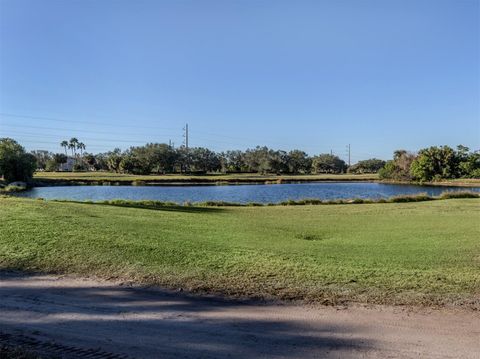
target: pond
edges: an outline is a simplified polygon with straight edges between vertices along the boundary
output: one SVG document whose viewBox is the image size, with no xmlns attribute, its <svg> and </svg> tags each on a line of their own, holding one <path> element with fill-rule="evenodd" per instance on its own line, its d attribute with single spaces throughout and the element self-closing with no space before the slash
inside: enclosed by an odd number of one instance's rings
<svg viewBox="0 0 480 359">
<path fill-rule="evenodd" d="M 426 193 L 434 197 L 445 191 L 471 191 L 480 192 L 480 188 L 420 186 L 363 182 L 359 183 L 345 182 L 330 182 L 328 183 L 276 184 L 268 185 L 242 185 L 182 186 L 69 186 L 37 187 L 19 194 L 19 196 L 34 198 L 75 200 L 83 201 L 88 200 L 98 201 L 115 199 L 136 200 L 148 200 L 169 201 L 178 203 L 191 202 L 218 201 L 245 203 L 253 202 L 264 203 L 275 203 L 288 200 L 313 199 L 329 200 L 334 199 L 367 198 L 373 199 L 386 198 L 399 195 Z"/>
</svg>

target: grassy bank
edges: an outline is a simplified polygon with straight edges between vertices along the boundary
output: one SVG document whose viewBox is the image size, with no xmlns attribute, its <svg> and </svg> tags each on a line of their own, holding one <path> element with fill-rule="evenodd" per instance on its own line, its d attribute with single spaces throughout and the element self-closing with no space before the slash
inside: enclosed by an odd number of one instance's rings
<svg viewBox="0 0 480 359">
<path fill-rule="evenodd" d="M 480 221 L 480 199 L 454 199 L 413 203 L 397 203 L 317 206 L 229 207 L 192 207 L 168 206 L 154 209 L 144 208 L 128 208 L 109 205 L 44 201 L 14 198 L 0 198 L 0 269 L 53 271 L 116 277 L 192 291 L 255 298 L 299 299 L 321 303 L 338 303 L 348 301 L 393 304 L 447 305 L 453 304 L 480 309 Z"/>
<path fill-rule="evenodd" d="M 456 187 L 480 187 L 480 179 L 470 178 L 460 178 L 456 179 L 444 180 L 432 182 L 410 182 L 406 181 L 384 180 L 380 181 L 384 183 L 399 184 L 404 184 L 406 185 L 415 184 L 427 186 L 433 186 Z"/>
<path fill-rule="evenodd" d="M 62 202 L 107 205 L 111 205 L 125 207 L 151 209 L 164 209 L 164 207 L 181 207 L 185 208 L 198 207 L 249 207 L 272 206 L 292 206 L 315 205 L 334 205 L 357 204 L 403 203 L 412 202 L 419 202 L 452 199 L 480 198 L 480 193 L 469 191 L 446 191 L 438 196 L 430 196 L 426 194 L 404 195 L 393 196 L 388 198 L 370 199 L 357 198 L 347 199 L 334 199 L 330 200 L 312 199 L 289 200 L 276 203 L 265 203 L 253 202 L 245 203 L 220 201 L 192 202 L 186 202 L 180 205 L 175 202 L 171 202 L 152 200 L 126 200 L 120 199 L 100 201 L 78 201 L 57 199 L 52 201 Z"/>
<path fill-rule="evenodd" d="M 240 173 L 236 174 L 179 175 L 179 174 L 156 175 L 140 175 L 122 174 L 106 172 L 38 172 L 34 174 L 33 185 L 38 186 L 63 185 L 168 185 L 177 184 L 175 185 L 201 184 L 262 184 L 289 183 L 343 181 L 347 182 L 352 181 L 379 181 L 378 174 L 329 174 L 307 175 L 267 175 Z M 427 182 L 422 184 L 429 186 L 448 186 L 471 187 L 480 187 L 480 179 L 454 179 L 435 182 Z M 406 182 L 386 180 L 382 182 L 397 184 L 413 184 L 410 182 Z"/>
<path fill-rule="evenodd" d="M 105 172 L 37 172 L 34 176 L 34 182 L 39 185 L 78 184 L 90 185 L 105 184 L 133 185 L 138 184 L 153 184 L 157 185 L 168 184 L 215 184 L 282 183 L 308 182 L 317 181 L 370 181 L 378 179 L 377 174 L 359 175 L 339 174 L 303 175 L 271 175 L 249 174 L 220 174 L 198 175 L 181 175 L 177 174 L 159 175 L 139 175 L 121 174 Z"/>
</svg>

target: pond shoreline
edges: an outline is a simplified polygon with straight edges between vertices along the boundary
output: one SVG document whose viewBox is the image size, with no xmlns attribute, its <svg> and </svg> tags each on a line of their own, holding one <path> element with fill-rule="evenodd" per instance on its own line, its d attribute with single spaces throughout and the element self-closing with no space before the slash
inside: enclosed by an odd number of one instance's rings
<svg viewBox="0 0 480 359">
<path fill-rule="evenodd" d="M 264 180 L 250 179 L 218 180 L 185 178 L 187 179 L 177 179 L 172 181 L 168 179 L 162 180 L 94 180 L 87 179 L 83 180 L 71 179 L 50 179 L 34 180 L 29 183 L 29 188 L 38 187 L 73 186 L 174 186 L 220 186 L 251 185 L 296 184 L 321 183 L 348 183 L 352 182 L 359 183 L 377 183 L 401 185 L 411 185 L 427 187 L 463 187 L 480 188 L 480 180 L 474 183 L 470 182 L 456 182 L 452 181 L 436 182 L 395 181 L 387 180 L 358 178 L 338 179 L 286 179 L 268 179 Z"/>
<path fill-rule="evenodd" d="M 88 179 L 84 180 L 71 179 L 73 180 L 65 179 L 60 180 L 54 179 L 49 179 L 35 180 L 29 183 L 29 187 L 42 187 L 65 186 L 97 186 L 101 185 L 120 186 L 210 186 L 233 185 L 255 185 L 278 184 L 291 184 L 314 183 L 340 183 L 357 182 L 370 183 L 381 182 L 380 180 L 368 179 L 358 178 L 360 179 L 297 179 L 293 180 L 289 179 L 264 179 L 266 180 L 250 179 L 220 180 L 197 179 L 185 178 L 187 179 L 165 180 L 92 180 Z"/>
<path fill-rule="evenodd" d="M 319 181 L 315 182 L 272 184 L 264 184 L 252 185 L 252 183 L 222 186 L 210 183 L 201 185 L 196 184 L 190 185 L 186 183 L 175 185 L 165 183 L 161 185 L 113 185 L 109 183 L 105 185 L 75 185 L 71 184 L 64 186 L 58 185 L 54 186 L 34 187 L 25 192 L 15 194 L 22 197 L 52 199 L 81 200 L 97 201 L 102 200 L 145 200 L 180 203 L 195 203 L 202 202 L 231 204 L 236 203 L 277 203 L 289 201 L 322 200 L 344 200 L 357 199 L 370 200 L 400 196 L 422 195 L 437 196 L 445 192 L 480 192 L 480 188 L 454 186 L 450 187 L 440 186 L 424 186 L 401 184 L 384 183 L 377 181 L 355 181 Z"/>
</svg>

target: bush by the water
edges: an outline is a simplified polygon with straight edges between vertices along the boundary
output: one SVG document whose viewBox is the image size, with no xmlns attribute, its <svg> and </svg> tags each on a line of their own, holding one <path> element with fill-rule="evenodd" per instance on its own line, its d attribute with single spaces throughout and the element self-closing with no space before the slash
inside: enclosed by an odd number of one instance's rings
<svg viewBox="0 0 480 359">
<path fill-rule="evenodd" d="M 480 178 L 480 152 L 476 151 L 470 153 L 470 148 L 460 145 L 455 150 L 448 146 L 434 146 L 420 150 L 417 155 L 403 150 L 395 151 L 393 160 L 387 162 L 383 168 L 379 171 L 380 178 L 404 181 L 408 181 L 413 180 L 421 182 L 432 181 L 438 181 L 447 179 L 466 178 Z"/>
<path fill-rule="evenodd" d="M 137 201 L 131 200 L 109 200 L 96 202 L 88 201 L 84 201 L 80 203 L 120 206 L 125 207 L 152 209 L 160 209 L 184 207 L 251 207 L 274 206 L 294 206 L 317 205 L 337 205 L 360 204 L 395 203 L 420 202 L 427 201 L 451 199 L 480 198 L 480 193 L 469 191 L 446 191 L 438 196 L 430 196 L 425 193 L 410 195 L 400 195 L 387 198 L 371 199 L 356 198 L 350 199 L 334 199 L 328 200 L 312 199 L 290 200 L 277 203 L 261 203 L 253 202 L 245 203 L 221 201 L 187 202 L 180 204 L 173 202 L 169 202 L 150 200 L 141 200 Z M 66 200 L 54 200 L 57 202 L 77 202 Z"/>
<path fill-rule="evenodd" d="M 473 192 L 469 191 L 446 191 L 441 194 L 440 198 L 444 199 L 463 198 L 480 198 L 480 193 Z"/>
<path fill-rule="evenodd" d="M 25 152 L 25 150 L 22 146 L 12 139 L 8 138 L 0 138 L 0 177 L 3 177 L 6 182 L 9 183 L 16 181 L 22 181 L 27 182 L 31 179 L 36 168 L 36 159 L 34 155 Z"/>
</svg>

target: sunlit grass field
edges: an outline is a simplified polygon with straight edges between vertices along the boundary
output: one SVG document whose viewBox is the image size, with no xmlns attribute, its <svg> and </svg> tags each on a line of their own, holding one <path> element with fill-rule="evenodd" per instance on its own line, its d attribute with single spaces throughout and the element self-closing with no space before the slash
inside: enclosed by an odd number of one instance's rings
<svg viewBox="0 0 480 359">
<path fill-rule="evenodd" d="M 296 299 L 325 304 L 349 302 L 432 305 L 457 305 L 480 309 L 480 199 L 455 199 L 425 202 L 318 206 L 228 207 L 223 208 L 173 206 L 156 209 L 127 208 L 109 205 L 45 201 L 4 197 L 0 199 L 0 268 L 39 271 L 49 271 L 119 278 L 195 292 L 215 293 L 226 296 L 269 299 Z"/>
<path fill-rule="evenodd" d="M 123 174 L 98 171 L 100 172 L 36 172 L 33 179 L 42 180 L 74 180 L 83 181 L 87 180 L 98 181 L 106 180 L 107 181 L 164 181 L 168 182 L 183 181 L 201 181 L 206 182 L 229 181 L 233 182 L 238 181 L 249 181 L 256 182 L 284 180 L 288 181 L 292 180 L 305 181 L 328 180 L 337 181 L 364 180 L 375 180 L 379 177 L 375 174 L 361 174 L 357 175 L 349 174 L 330 174 L 308 175 L 264 175 L 252 173 L 224 174 L 190 175 L 171 174 L 163 175 L 139 175 Z"/>
</svg>

